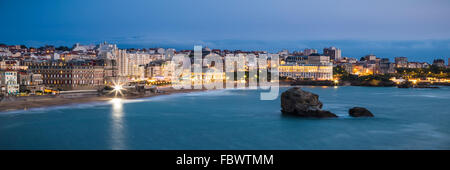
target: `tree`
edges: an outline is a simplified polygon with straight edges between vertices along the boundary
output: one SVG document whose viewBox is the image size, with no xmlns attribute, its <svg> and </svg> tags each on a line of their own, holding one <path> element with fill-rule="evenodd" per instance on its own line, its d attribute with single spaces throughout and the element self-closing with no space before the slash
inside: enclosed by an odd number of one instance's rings
<svg viewBox="0 0 450 170">
<path fill-rule="evenodd" d="M 336 75 L 340 75 L 349 74 L 344 68 L 340 66 L 335 66 L 337 67 L 333 67 L 333 74 Z"/>
</svg>

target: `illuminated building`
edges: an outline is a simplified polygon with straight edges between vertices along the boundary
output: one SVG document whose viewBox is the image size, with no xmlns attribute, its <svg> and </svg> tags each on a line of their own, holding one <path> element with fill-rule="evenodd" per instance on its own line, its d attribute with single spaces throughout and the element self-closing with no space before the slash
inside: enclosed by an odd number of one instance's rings
<svg viewBox="0 0 450 170">
<path fill-rule="evenodd" d="M 9 60 L 5 61 L 0 61 L 0 70 L 16 70 L 14 71 L 22 70 L 26 70 L 29 68 L 26 66 L 20 65 L 20 62 L 16 60 Z"/>
<path fill-rule="evenodd" d="M 279 75 L 282 77 L 286 77 L 296 79 L 303 79 L 324 80 L 332 80 L 333 78 L 333 65 L 330 63 L 326 64 L 303 64 L 299 65 L 295 64 L 289 64 L 281 65 L 278 67 L 279 71 Z"/>
<path fill-rule="evenodd" d="M 43 83 L 42 76 L 41 74 L 37 74 L 33 73 L 30 71 L 22 71 L 18 72 L 18 82 L 20 86 L 20 90 L 21 92 L 25 91 L 29 91 L 29 93 L 34 94 L 39 91 L 43 92 L 45 88 L 44 87 Z"/>
<path fill-rule="evenodd" d="M 308 56 L 305 64 L 304 58 L 300 57 L 296 58 L 292 58 L 295 62 L 288 62 L 287 64 L 283 64 L 278 67 L 279 71 L 279 75 L 282 77 L 286 77 L 296 79 L 302 79 L 325 80 L 332 80 L 333 76 L 333 66 L 330 62 L 330 57 L 321 55 L 315 53 Z"/>
<path fill-rule="evenodd" d="M 408 68 L 428 68 L 429 66 L 429 64 L 425 62 L 408 62 Z"/>
<path fill-rule="evenodd" d="M 34 73 L 42 75 L 43 84 L 49 87 L 53 87 L 57 89 L 66 90 L 91 89 L 96 89 L 100 86 L 104 84 L 104 67 L 90 64 L 86 62 L 79 63 L 73 62 L 44 62 L 40 63 L 33 63 L 29 65 L 29 69 Z"/>
</svg>

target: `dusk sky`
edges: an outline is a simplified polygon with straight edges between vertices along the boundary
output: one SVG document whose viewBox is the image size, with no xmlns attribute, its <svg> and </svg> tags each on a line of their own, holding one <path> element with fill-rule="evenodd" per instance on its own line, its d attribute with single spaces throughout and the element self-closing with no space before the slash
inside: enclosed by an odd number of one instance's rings
<svg viewBox="0 0 450 170">
<path fill-rule="evenodd" d="M 194 44 L 207 45 L 214 48 L 279 50 L 284 48 L 292 50 L 301 50 L 308 47 L 320 49 L 324 47 L 333 45 L 343 49 L 343 54 L 354 57 L 369 53 L 392 56 L 397 55 L 407 56 L 416 54 L 421 57 L 428 55 L 438 57 L 449 56 L 450 52 L 450 1 L 446 0 L 378 0 L 374 1 L 356 0 L 320 0 L 308 1 L 286 0 L 154 0 L 129 0 L 125 1 L 111 0 L 42 0 L 38 1 L 26 0 L 0 0 L 0 14 L 2 18 L 2 25 L 0 29 L 0 43 L 33 45 L 34 46 L 49 44 L 70 46 L 77 42 L 92 44 L 104 41 L 118 43 L 120 47 L 156 47 L 192 48 Z"/>
</svg>

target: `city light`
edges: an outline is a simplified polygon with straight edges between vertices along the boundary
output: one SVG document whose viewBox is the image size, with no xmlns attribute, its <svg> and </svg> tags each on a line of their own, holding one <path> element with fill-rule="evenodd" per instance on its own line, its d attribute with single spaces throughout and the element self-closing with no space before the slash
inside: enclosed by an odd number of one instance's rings
<svg viewBox="0 0 450 170">
<path fill-rule="evenodd" d="M 115 85 L 114 88 L 115 91 L 119 91 L 123 89 L 122 85 Z"/>
<path fill-rule="evenodd" d="M 124 96 L 123 91 L 126 90 L 123 86 L 123 84 L 119 81 L 115 81 L 117 82 L 113 82 L 113 84 L 112 89 L 114 89 L 109 92 L 110 93 L 114 93 L 112 92 L 116 93 L 114 95 L 114 97 L 117 97 L 119 93 L 122 96 Z"/>
</svg>

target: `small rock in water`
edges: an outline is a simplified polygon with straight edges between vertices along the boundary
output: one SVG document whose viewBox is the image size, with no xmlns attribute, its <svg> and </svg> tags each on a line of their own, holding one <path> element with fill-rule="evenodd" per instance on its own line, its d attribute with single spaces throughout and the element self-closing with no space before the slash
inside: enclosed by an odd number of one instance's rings
<svg viewBox="0 0 450 170">
<path fill-rule="evenodd" d="M 328 111 L 322 109 L 323 104 L 318 100 L 319 96 L 313 93 L 305 91 L 298 87 L 294 87 L 282 93 L 281 97 L 281 101 L 282 113 L 294 115 L 304 117 L 313 117 L 320 118 L 333 117 L 337 117 L 336 115 Z"/>
<path fill-rule="evenodd" d="M 374 117 L 374 116 L 370 111 L 365 108 L 361 107 L 354 107 L 350 109 L 349 110 L 349 115 L 353 117 Z"/>
</svg>

